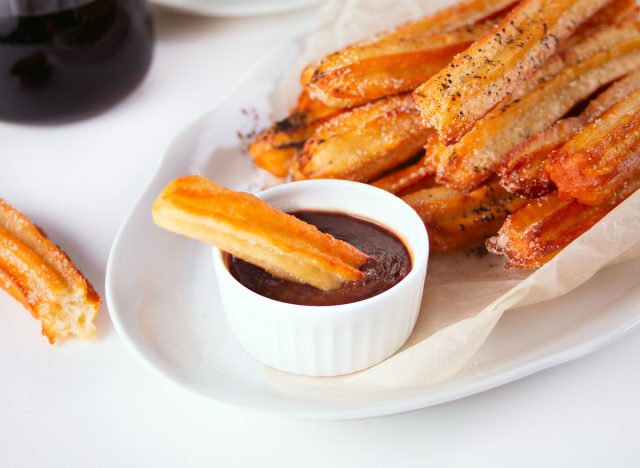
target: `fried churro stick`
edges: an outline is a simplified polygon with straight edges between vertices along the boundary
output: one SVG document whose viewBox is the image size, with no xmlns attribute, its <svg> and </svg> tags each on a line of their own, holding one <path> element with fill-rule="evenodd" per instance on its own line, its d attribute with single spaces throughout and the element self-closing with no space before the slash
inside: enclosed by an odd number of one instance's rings
<svg viewBox="0 0 640 468">
<path fill-rule="evenodd" d="M 237 257 L 262 268 L 278 278 L 309 284 L 323 290 L 337 289 L 345 282 L 359 280 L 364 276 L 358 269 L 369 258 L 353 246 L 321 232 L 314 226 L 273 208 L 253 195 L 230 191 L 201 176 L 187 176 L 175 180 L 164 189 L 153 205 L 152 212 L 155 223 L 166 229 L 217 247 Z"/>
<path fill-rule="evenodd" d="M 437 12 L 420 20 L 405 24 L 391 32 L 346 47 L 325 57 L 304 70 L 301 77 L 302 84 L 313 97 L 331 106 L 353 107 L 387 96 L 414 89 L 445 66 L 459 52 L 463 51 L 474 41 L 486 34 L 503 14 L 514 4 L 514 0 L 469 0 Z"/>
<path fill-rule="evenodd" d="M 503 255 L 508 259 L 507 267 L 521 269 L 535 268 L 545 263 L 555 256 L 559 251 L 578 237 L 592 226 L 610 210 L 612 206 L 590 207 L 581 205 L 575 201 L 561 201 L 555 193 L 541 198 L 534 200 L 508 218 L 496 236 L 487 240 L 486 245 L 487 249 L 494 254 Z"/>
<path fill-rule="evenodd" d="M 526 206 L 508 217 L 497 236 L 487 240 L 486 245 L 490 252 L 504 256 L 508 259 L 507 267 L 519 269 L 527 269 L 539 267 L 553 258 L 564 248 L 588 230 L 621 202 L 640 188 L 640 179 L 632 180 L 620 193 L 616 202 L 593 206 L 583 205 L 574 200 L 561 200 L 555 193 L 529 202 Z"/>
<path fill-rule="evenodd" d="M 255 163 L 259 167 L 268 171 L 276 177 L 283 177 L 287 175 L 292 161 L 305 142 L 323 122 L 344 111 L 338 108 L 331 108 L 311 99 L 304 91 L 299 98 L 297 106 L 287 118 L 277 122 L 268 129 L 262 132 L 249 146 L 249 151 Z"/>
<path fill-rule="evenodd" d="M 616 202 L 624 188 L 640 178 L 640 90 L 636 90 L 575 136 L 560 149 L 554 152 L 550 157 L 549 173 L 552 181 L 556 184 L 560 198 L 575 198 L 581 203 L 588 205 L 596 205 Z"/>
<path fill-rule="evenodd" d="M 590 102 L 581 114 L 582 120 L 590 123 L 601 117 L 604 113 L 623 100 L 632 93 L 640 89 L 640 70 L 627 75 L 613 84 Z"/>
<path fill-rule="evenodd" d="M 480 188 L 469 194 L 464 194 L 443 186 L 439 186 L 422 190 L 402 197 L 404 201 L 414 208 L 423 220 L 428 230 L 431 249 L 435 251 L 447 251 L 462 248 L 495 234 L 509 214 L 523 206 L 526 202 L 518 197 L 507 192 L 495 182 Z"/>
<path fill-rule="evenodd" d="M 260 134 L 249 146 L 249 151 L 256 165 L 277 177 L 286 177 L 291 163 L 300 149 L 321 123 L 320 121 L 311 121 L 304 113 L 295 113 L 282 120 L 277 122 L 271 127 Z"/>
<path fill-rule="evenodd" d="M 41 321 L 43 333 L 52 345 L 57 339 L 74 336 L 86 339 L 95 338 L 95 328 L 93 321 L 99 310 L 100 298 L 87 279 L 79 272 L 66 255 L 45 236 L 25 215 L 14 208 L 5 201 L 0 198 L 0 286 L 30 311 L 33 316 Z"/>
<path fill-rule="evenodd" d="M 537 198 L 551 192 L 555 187 L 548 177 L 545 167 L 545 163 L 550 153 L 561 146 L 584 125 L 579 117 L 574 117 L 561 120 L 549 127 L 533 135 L 515 147 L 504 159 L 496 171 L 501 178 L 501 185 L 510 192 L 528 198 Z"/>
<path fill-rule="evenodd" d="M 602 86 L 640 68 L 640 24 L 626 23 L 599 32 L 567 53 L 563 58 L 565 65 L 561 72 L 541 84 L 532 91 L 509 103 L 499 106 L 476 123 L 472 130 L 463 136 L 461 140 L 453 145 L 435 148 L 441 153 L 433 157 L 438 163 L 438 182 L 462 191 L 471 191 L 490 178 L 508 152 L 525 139 L 547 127 L 565 114 L 577 103 L 587 98 Z"/>
<path fill-rule="evenodd" d="M 636 0 L 610 0 L 608 4 L 603 7 L 586 21 L 578 27 L 574 34 L 569 37 L 560 44 L 559 50 L 564 51 L 571 50 L 575 45 L 580 43 L 599 31 L 612 25 L 627 22 L 638 21 L 638 8 Z"/>
<path fill-rule="evenodd" d="M 509 191 L 528 198 L 536 198 L 552 191 L 555 187 L 548 175 L 546 168 L 546 162 L 551 152 L 559 148 L 587 125 L 600 117 L 603 113 L 635 90 L 640 89 L 640 71 L 628 75 L 616 82 L 590 102 L 583 112 L 577 117 L 562 119 L 543 131 L 537 133 L 515 147 L 504 159 L 497 171 L 501 179 L 501 184 Z"/>
<path fill-rule="evenodd" d="M 421 152 L 423 146 L 433 132 L 420 126 L 417 112 L 413 106 L 410 97 L 406 94 L 387 98 L 359 107 L 335 117 L 319 127 L 300 152 L 292 173 L 294 180 L 321 178 L 334 178 L 368 182 L 373 180 Z"/>
<path fill-rule="evenodd" d="M 423 156 L 419 161 L 414 164 L 397 170 L 373 182 L 372 185 L 395 194 L 399 193 L 414 185 L 428 177 L 433 176 L 435 172 L 428 158 Z"/>
<path fill-rule="evenodd" d="M 306 115 L 311 120 L 315 121 L 332 117 L 343 110 L 341 107 L 335 106 L 332 107 L 325 104 L 318 100 L 311 97 L 304 89 L 299 96 L 296 106 L 291 113 L 301 113 Z"/>
<path fill-rule="evenodd" d="M 609 0 L 523 0 L 502 20 L 494 31 L 474 43 L 464 52 L 455 57 L 451 63 L 415 90 L 413 96 L 425 126 L 435 128 L 444 144 L 451 144 L 459 140 L 482 117 L 510 94 L 527 81 L 532 72 L 541 67 L 547 59 L 555 53 L 561 42 L 568 37 L 584 22 L 606 4 Z"/>
</svg>

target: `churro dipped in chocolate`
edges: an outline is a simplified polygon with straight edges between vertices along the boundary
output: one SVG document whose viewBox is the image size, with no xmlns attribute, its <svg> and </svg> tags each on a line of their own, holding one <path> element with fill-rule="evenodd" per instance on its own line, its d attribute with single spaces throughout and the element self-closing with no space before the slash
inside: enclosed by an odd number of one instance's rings
<svg viewBox="0 0 640 468">
<path fill-rule="evenodd" d="M 231 191 L 201 176 L 186 176 L 172 181 L 162 192 L 153 205 L 152 212 L 155 223 L 168 230 L 215 246 L 239 258 L 262 268 L 275 277 L 307 284 L 326 291 L 336 289 L 347 282 L 361 280 L 364 274 L 359 269 L 369 257 L 349 244 L 321 232 L 315 227 L 298 219 L 294 216 L 277 210 L 251 194 Z"/>
</svg>

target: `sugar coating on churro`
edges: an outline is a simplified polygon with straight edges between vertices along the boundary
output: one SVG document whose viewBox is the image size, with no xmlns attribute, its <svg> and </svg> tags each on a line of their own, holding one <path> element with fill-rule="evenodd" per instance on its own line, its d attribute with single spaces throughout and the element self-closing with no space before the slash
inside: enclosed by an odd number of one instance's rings
<svg viewBox="0 0 640 468">
<path fill-rule="evenodd" d="M 77 336 L 81 338 L 92 338 L 96 335 L 93 321 L 99 310 L 100 298 L 88 280 L 82 275 L 65 254 L 46 237 L 25 215 L 14 208 L 5 201 L 0 198 L 0 286 L 26 307 L 42 324 L 42 332 L 53 344 L 57 339 L 69 336 Z"/>
<path fill-rule="evenodd" d="M 369 257 L 351 245 L 319 231 L 316 227 L 304 222 L 289 214 L 279 211 L 251 194 L 235 192 L 222 187 L 201 176 L 186 176 L 173 181 L 159 195 L 152 208 L 153 220 L 160 226 L 173 232 L 187 236 L 217 247 L 235 256 L 264 269 L 276 277 L 298 282 L 303 282 L 324 290 L 336 289 L 346 282 L 362 279 L 363 274 L 359 269 Z"/>
</svg>

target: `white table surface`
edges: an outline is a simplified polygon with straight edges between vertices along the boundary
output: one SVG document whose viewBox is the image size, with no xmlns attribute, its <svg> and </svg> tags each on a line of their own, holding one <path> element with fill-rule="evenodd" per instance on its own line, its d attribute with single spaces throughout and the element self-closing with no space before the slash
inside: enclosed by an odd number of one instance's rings
<svg viewBox="0 0 640 468">
<path fill-rule="evenodd" d="M 38 322 L 0 290 L 0 467 L 103 467 L 249 466 L 310 467 L 347 466 L 563 467 L 640 466 L 640 446 L 636 438 L 640 427 L 640 329 L 600 352 L 491 391 L 445 405 L 404 414 L 362 421 L 323 423 L 293 420 L 207 401 L 165 382 L 142 367 L 125 349 L 112 326 L 105 306 L 97 321 L 98 337 L 95 342 L 68 341 L 52 348 L 40 334 Z M 103 294 L 105 267 L 112 240 L 125 214 L 141 192 L 164 151 L 176 133 L 223 98 L 251 64 L 274 45 L 311 29 L 318 11 L 312 10 L 271 17 L 225 20 L 194 18 L 155 10 L 158 41 L 154 63 L 144 85 L 118 106 L 93 119 L 58 127 L 32 127 L 0 123 L 0 194 L 43 226 L 53 240 L 61 245 Z"/>
</svg>

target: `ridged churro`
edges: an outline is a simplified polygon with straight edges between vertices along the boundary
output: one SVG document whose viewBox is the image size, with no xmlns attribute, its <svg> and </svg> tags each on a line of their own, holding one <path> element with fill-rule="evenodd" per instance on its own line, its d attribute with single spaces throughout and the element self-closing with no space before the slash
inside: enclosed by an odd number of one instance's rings
<svg viewBox="0 0 640 468">
<path fill-rule="evenodd" d="M 43 333 L 52 345 L 57 339 L 74 336 L 86 339 L 95 338 L 95 328 L 93 321 L 99 310 L 100 298 L 90 283 L 78 270 L 64 253 L 45 236 L 25 215 L 14 208 L 5 201 L 0 198 L 0 286 L 27 308 L 33 316 L 41 321 Z"/>
<path fill-rule="evenodd" d="M 505 191 L 496 181 L 467 194 L 443 186 L 439 186 L 418 191 L 402 197 L 404 201 L 414 208 L 424 221 L 428 231 L 431 248 L 435 251 L 448 251 L 464 247 L 474 242 L 480 241 L 498 232 L 507 216 L 518 209 L 526 203 L 523 199 Z"/>
<path fill-rule="evenodd" d="M 277 122 L 268 129 L 262 132 L 249 146 L 249 152 L 257 166 L 268 171 L 276 177 L 285 177 L 288 173 L 292 162 L 307 140 L 321 124 L 344 110 L 337 108 L 331 108 L 311 99 L 304 91 L 300 96 L 296 108 L 292 110 L 291 114 L 284 119 Z"/>
<path fill-rule="evenodd" d="M 640 67 L 640 24 L 627 23 L 610 27 L 591 37 L 571 50 L 563 59 L 565 65 L 559 73 L 545 81 L 532 91 L 493 110 L 477 122 L 469 132 L 465 134 L 459 142 L 449 146 L 441 146 L 439 155 L 433 157 L 438 162 L 437 181 L 461 191 L 471 191 L 490 178 L 507 154 L 518 144 L 537 132 L 543 130 L 567 113 L 575 104 L 587 98 L 601 87 Z"/>
<path fill-rule="evenodd" d="M 433 132 L 420 126 L 417 112 L 413 106 L 409 95 L 405 94 L 382 99 L 341 114 L 319 127 L 300 152 L 292 170 L 294 180 L 321 178 L 335 178 L 367 182 L 373 180 L 421 152 L 424 145 Z"/>
<path fill-rule="evenodd" d="M 309 284 L 323 290 L 338 289 L 344 282 L 360 280 L 364 274 L 359 270 L 368 257 L 353 246 L 321 232 L 315 227 L 276 209 L 252 195 L 228 190 L 201 176 L 186 176 L 172 181 L 162 192 L 153 205 L 152 212 L 155 223 L 167 230 L 213 245 L 239 258 L 264 269 L 276 277 Z"/>
<path fill-rule="evenodd" d="M 640 72 L 634 72 L 617 81 L 591 101 L 579 116 L 566 118 L 558 121 L 551 126 L 533 135 L 515 147 L 504 159 L 497 170 L 503 186 L 511 192 L 529 198 L 536 198 L 552 191 L 555 187 L 548 175 L 546 168 L 546 162 L 551 152 L 559 148 L 587 125 L 594 121 L 610 108 L 625 98 L 629 94 L 640 88 Z"/>
<path fill-rule="evenodd" d="M 582 24 L 601 8 L 607 4 L 609 0 L 523 0 L 503 18 L 492 32 L 475 42 L 466 50 L 454 58 L 451 63 L 414 91 L 414 100 L 421 114 L 424 125 L 435 128 L 444 144 L 456 143 L 475 123 L 520 86 L 557 51 L 562 41 L 567 38 Z"/>
<path fill-rule="evenodd" d="M 580 204 L 577 200 L 562 200 L 554 193 L 529 202 L 526 206 L 509 216 L 497 235 L 487 240 L 486 245 L 490 252 L 504 256 L 508 259 L 507 267 L 519 269 L 537 268 L 552 259 L 564 248 L 587 231 L 621 202 L 637 190 L 640 186 L 640 180 L 636 179 L 621 192 L 616 202 L 592 206 Z"/>
<path fill-rule="evenodd" d="M 410 187 L 427 178 L 432 178 L 435 172 L 428 158 L 422 156 L 419 161 L 406 167 L 398 169 L 372 183 L 372 185 L 395 194 L 399 194 Z"/>
<path fill-rule="evenodd" d="M 394 94 L 412 90 L 439 71 L 458 53 L 464 50 L 474 41 L 486 34 L 502 15 L 514 4 L 514 0 L 469 0 L 437 12 L 422 19 L 405 24 L 390 32 L 346 47 L 325 57 L 316 63 L 310 65 L 303 71 L 301 81 L 307 92 L 315 98 L 331 106 L 352 107 Z"/>
<path fill-rule="evenodd" d="M 558 188 L 558 193 L 561 198 L 575 198 L 581 203 L 589 205 L 597 205 L 605 203 L 615 203 L 626 188 L 640 177 L 640 89 L 627 96 L 597 120 L 578 133 L 561 148 L 550 155 L 549 175 Z"/>
</svg>

